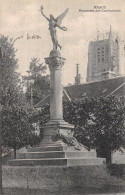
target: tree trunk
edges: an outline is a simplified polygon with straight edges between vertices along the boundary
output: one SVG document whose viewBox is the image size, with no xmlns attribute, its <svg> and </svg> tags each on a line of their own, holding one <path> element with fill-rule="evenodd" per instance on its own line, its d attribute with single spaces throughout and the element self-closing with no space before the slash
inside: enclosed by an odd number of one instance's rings
<svg viewBox="0 0 125 195">
<path fill-rule="evenodd" d="M 106 159 L 106 163 L 110 163 L 111 165 L 112 161 L 112 153 L 110 149 L 108 152 L 107 150 Z"/>
<path fill-rule="evenodd" d="M 103 148 L 99 149 L 101 148 L 97 149 L 96 148 L 97 156 L 97 157 L 106 158 L 106 163 L 112 163 L 112 151 L 110 149 L 106 148 L 105 149 Z"/>
<path fill-rule="evenodd" d="M 14 147 L 14 159 L 16 159 L 16 147 Z"/>
</svg>

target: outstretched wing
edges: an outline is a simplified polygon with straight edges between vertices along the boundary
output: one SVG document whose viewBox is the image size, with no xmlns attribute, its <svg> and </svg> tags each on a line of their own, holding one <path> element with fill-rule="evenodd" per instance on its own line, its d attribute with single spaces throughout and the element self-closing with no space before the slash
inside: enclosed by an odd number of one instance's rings
<svg viewBox="0 0 125 195">
<path fill-rule="evenodd" d="M 67 13 L 68 11 L 68 7 L 62 14 L 57 17 L 56 22 L 57 20 L 57 25 L 60 26 L 63 19 Z"/>
</svg>

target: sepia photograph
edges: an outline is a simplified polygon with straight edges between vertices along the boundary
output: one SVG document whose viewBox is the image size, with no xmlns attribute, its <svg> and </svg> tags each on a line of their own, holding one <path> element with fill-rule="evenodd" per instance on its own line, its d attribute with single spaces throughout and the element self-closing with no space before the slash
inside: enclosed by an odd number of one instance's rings
<svg viewBox="0 0 125 195">
<path fill-rule="evenodd" d="M 31 0 L 0 0 L 0 195 L 125 195 L 125 0 L 120 0 Z"/>
</svg>

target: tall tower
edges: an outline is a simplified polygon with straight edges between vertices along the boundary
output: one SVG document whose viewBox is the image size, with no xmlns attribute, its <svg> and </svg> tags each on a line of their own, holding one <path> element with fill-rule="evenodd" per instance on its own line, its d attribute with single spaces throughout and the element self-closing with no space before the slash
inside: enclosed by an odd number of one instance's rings
<svg viewBox="0 0 125 195">
<path fill-rule="evenodd" d="M 109 43 L 110 51 L 109 49 L 111 56 L 112 54 L 112 48 L 113 44 L 112 46 L 113 39 L 112 35 L 113 37 L 112 32 L 112 28 L 110 24 L 109 38 Z"/>
<path fill-rule="evenodd" d="M 75 84 L 77 85 L 81 83 L 81 75 L 79 73 L 79 64 L 76 64 L 76 71 Z"/>
<path fill-rule="evenodd" d="M 114 39 L 113 36 L 111 27 L 110 25 L 110 29 L 108 39 L 99 40 L 95 41 L 89 43 L 88 56 L 87 76 L 87 82 L 95 81 L 99 81 L 105 79 L 111 78 L 116 76 L 119 75 L 119 50 L 118 37 L 117 35 Z"/>
</svg>

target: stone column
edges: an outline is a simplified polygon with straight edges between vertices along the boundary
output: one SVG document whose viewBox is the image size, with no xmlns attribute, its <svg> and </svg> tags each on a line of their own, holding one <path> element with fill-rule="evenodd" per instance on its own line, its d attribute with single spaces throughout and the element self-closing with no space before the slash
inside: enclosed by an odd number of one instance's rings
<svg viewBox="0 0 125 195">
<path fill-rule="evenodd" d="M 50 120 L 63 120 L 63 116 L 62 99 L 63 94 L 62 79 L 62 67 L 64 64 L 65 59 L 61 57 L 59 51 L 57 50 L 52 50 L 50 54 L 50 57 L 46 58 L 45 57 L 45 62 L 49 65 L 50 73 Z"/>
<path fill-rule="evenodd" d="M 41 145 L 46 145 L 55 144 L 51 139 L 53 135 L 60 133 L 67 135 L 71 134 L 71 130 L 75 127 L 73 125 L 69 124 L 63 120 L 63 111 L 62 98 L 63 94 L 62 79 L 62 67 L 64 64 L 65 59 L 61 57 L 60 52 L 57 50 L 52 50 L 49 57 L 45 59 L 46 64 L 48 64 L 50 71 L 50 121 L 42 127 L 43 129 L 43 139 Z"/>
</svg>

